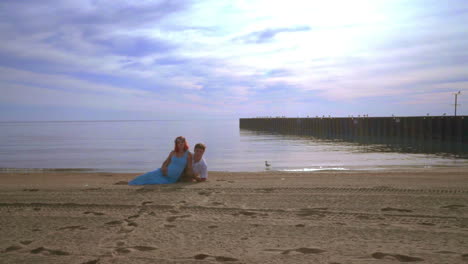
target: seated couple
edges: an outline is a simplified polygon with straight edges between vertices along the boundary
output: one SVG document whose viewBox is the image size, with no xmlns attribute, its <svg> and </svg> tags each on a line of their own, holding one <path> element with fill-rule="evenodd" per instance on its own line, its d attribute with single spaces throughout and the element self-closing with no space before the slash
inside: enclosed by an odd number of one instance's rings
<svg viewBox="0 0 468 264">
<path fill-rule="evenodd" d="M 203 158 L 203 156 L 206 146 L 201 143 L 196 144 L 194 150 L 194 155 L 188 151 L 189 147 L 184 137 L 180 136 L 175 139 L 175 144 L 174 151 L 172 151 L 159 169 L 144 174 L 137 177 L 128 183 L 130 185 L 164 184 L 169 184 L 174 183 L 180 180 L 195 182 L 205 181 L 208 176 L 206 163 Z"/>
</svg>

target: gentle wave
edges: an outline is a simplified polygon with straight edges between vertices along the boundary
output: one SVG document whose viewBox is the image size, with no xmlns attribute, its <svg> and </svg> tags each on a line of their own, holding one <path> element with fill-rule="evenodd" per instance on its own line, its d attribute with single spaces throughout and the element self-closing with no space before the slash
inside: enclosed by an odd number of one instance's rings
<svg viewBox="0 0 468 264">
<path fill-rule="evenodd" d="M 293 169 L 284 169 L 279 171 L 292 172 L 306 172 L 323 171 L 346 171 L 351 170 L 353 169 L 345 168 L 325 168 L 319 167 L 321 168 L 311 168 Z"/>
</svg>

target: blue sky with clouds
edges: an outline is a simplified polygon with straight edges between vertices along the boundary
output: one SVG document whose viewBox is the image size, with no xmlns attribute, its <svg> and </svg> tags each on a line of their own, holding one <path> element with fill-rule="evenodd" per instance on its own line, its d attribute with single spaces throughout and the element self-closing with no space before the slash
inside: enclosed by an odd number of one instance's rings
<svg viewBox="0 0 468 264">
<path fill-rule="evenodd" d="M 461 91 L 458 114 L 468 115 L 468 0 L 400 0 L 306 1 L 220 0 L 190 1 L 40 0 L 36 1 L 2 0 L 0 4 L 0 121 L 15 120 L 205 119 L 262 116 L 342 116 L 367 114 L 371 116 L 453 114 L 454 92 Z"/>
</svg>

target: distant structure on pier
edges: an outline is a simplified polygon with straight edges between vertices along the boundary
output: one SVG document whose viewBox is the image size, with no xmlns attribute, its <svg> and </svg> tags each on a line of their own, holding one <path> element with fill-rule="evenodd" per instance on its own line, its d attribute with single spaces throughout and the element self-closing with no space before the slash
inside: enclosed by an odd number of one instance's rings
<svg viewBox="0 0 468 264">
<path fill-rule="evenodd" d="M 240 128 L 244 129 L 274 133 L 309 136 L 317 138 L 328 139 L 334 140 L 334 139 L 357 142 L 396 145 L 422 149 L 422 152 L 440 152 L 463 153 L 468 154 L 468 116 L 431 116 L 409 117 L 368 117 L 368 115 L 356 117 L 339 117 L 291 118 L 282 117 L 270 118 L 241 118 L 239 122 Z"/>
</svg>

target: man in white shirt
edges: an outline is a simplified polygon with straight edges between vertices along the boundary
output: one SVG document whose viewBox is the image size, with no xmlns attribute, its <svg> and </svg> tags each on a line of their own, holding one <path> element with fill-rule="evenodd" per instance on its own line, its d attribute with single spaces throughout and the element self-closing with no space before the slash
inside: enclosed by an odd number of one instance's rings
<svg viewBox="0 0 468 264">
<path fill-rule="evenodd" d="M 208 173 L 206 161 L 203 159 L 203 155 L 205 151 L 206 147 L 205 145 L 201 143 L 197 143 L 194 148 L 193 160 L 192 165 L 192 169 L 193 173 L 187 171 L 187 167 L 184 171 L 182 176 L 181 176 L 179 181 L 190 182 L 201 182 L 206 181 L 208 177 Z"/>
<path fill-rule="evenodd" d="M 205 181 L 207 180 L 208 176 L 207 165 L 203 157 L 206 147 L 205 145 L 201 143 L 197 143 L 194 148 L 193 163 L 192 162 L 193 173 L 192 177 L 194 181 L 200 182 Z"/>
</svg>

